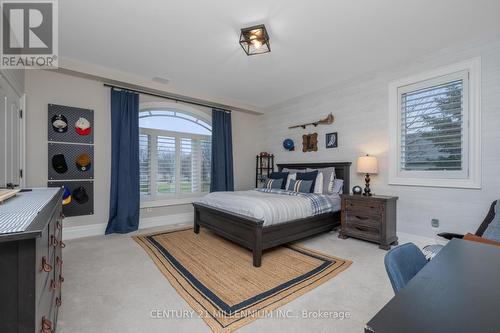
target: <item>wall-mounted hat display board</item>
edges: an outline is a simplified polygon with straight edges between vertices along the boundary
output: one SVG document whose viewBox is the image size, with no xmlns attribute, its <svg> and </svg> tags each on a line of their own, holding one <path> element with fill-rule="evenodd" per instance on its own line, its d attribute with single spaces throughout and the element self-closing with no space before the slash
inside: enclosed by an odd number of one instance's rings
<svg viewBox="0 0 500 333">
<path fill-rule="evenodd" d="M 55 181 L 48 181 L 48 187 L 62 187 L 64 188 L 62 209 L 63 207 L 63 214 L 66 216 L 91 215 L 94 213 L 94 205 L 93 200 L 94 194 L 93 181 L 69 181 L 65 182 Z"/>
<path fill-rule="evenodd" d="M 94 144 L 94 130 L 93 128 L 94 118 L 93 110 L 60 105 L 52 104 L 48 104 L 48 141 L 59 142 Z"/>
<path fill-rule="evenodd" d="M 63 204 L 63 213 L 67 216 L 73 216 L 93 214 L 93 191 L 94 166 L 94 119 L 93 110 L 68 106 L 48 104 L 48 187 L 64 187 Z"/>
<path fill-rule="evenodd" d="M 94 159 L 93 145 L 66 144 L 49 142 L 48 145 L 48 180 L 89 179 L 93 179 L 94 177 L 93 159 Z"/>
</svg>

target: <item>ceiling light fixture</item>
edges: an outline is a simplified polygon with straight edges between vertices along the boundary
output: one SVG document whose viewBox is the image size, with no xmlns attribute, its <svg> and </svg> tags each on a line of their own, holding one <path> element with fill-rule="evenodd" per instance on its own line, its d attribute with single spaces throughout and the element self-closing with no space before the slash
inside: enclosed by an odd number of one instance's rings
<svg viewBox="0 0 500 333">
<path fill-rule="evenodd" d="M 269 40 L 269 36 L 266 29 L 263 24 L 259 25 L 241 29 L 240 39 L 239 42 L 241 46 L 245 52 L 249 57 L 251 55 L 267 53 L 271 51 L 270 46 Z"/>
</svg>

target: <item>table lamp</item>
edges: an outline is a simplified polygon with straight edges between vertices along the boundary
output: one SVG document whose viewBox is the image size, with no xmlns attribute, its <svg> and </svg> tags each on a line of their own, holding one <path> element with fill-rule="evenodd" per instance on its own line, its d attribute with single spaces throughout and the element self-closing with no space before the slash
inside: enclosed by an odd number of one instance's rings
<svg viewBox="0 0 500 333">
<path fill-rule="evenodd" d="M 378 162 L 376 158 L 372 156 L 367 155 L 357 158 L 357 172 L 360 173 L 366 174 L 365 179 L 365 186 L 363 196 L 371 196 L 370 183 L 370 174 L 378 174 Z"/>
</svg>

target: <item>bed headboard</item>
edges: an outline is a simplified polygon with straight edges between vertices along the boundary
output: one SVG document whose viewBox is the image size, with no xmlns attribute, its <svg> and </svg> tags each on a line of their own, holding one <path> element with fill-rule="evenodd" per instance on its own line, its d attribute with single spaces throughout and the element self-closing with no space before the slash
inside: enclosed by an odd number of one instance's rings
<svg viewBox="0 0 500 333">
<path fill-rule="evenodd" d="M 336 178 L 344 180 L 343 193 L 350 193 L 350 170 L 351 162 L 324 162 L 320 163 L 289 163 L 277 164 L 279 172 L 284 168 L 291 169 L 308 169 L 306 168 L 314 169 L 330 167 L 334 167 L 335 169 Z"/>
</svg>

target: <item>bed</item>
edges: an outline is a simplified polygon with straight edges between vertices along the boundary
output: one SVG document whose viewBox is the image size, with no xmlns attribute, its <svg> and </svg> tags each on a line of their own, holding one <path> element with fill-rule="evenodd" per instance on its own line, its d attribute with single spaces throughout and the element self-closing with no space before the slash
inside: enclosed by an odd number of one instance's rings
<svg viewBox="0 0 500 333">
<path fill-rule="evenodd" d="M 238 213 L 226 208 L 223 204 L 225 199 L 234 200 L 241 196 L 240 201 L 253 200 L 248 194 L 236 192 L 221 194 L 219 204 L 215 202 L 210 203 L 197 202 L 193 203 L 194 209 L 194 232 L 198 234 L 201 226 L 202 226 L 223 237 L 251 250 L 253 255 L 253 265 L 259 268 L 261 264 L 263 250 L 331 230 L 340 225 L 340 209 L 310 216 L 304 207 L 300 209 L 301 201 L 292 195 L 285 199 L 286 195 L 276 196 L 273 200 L 283 205 L 285 200 L 291 199 L 288 207 L 295 207 L 295 204 L 299 205 L 296 212 L 291 211 L 289 215 L 269 219 L 265 212 L 258 218 L 244 214 Z M 308 163 L 278 164 L 278 170 L 291 169 L 302 170 L 335 167 L 335 177 L 344 181 L 343 189 L 346 193 L 350 188 L 349 180 L 350 176 L 350 162 L 341 162 L 339 163 Z M 254 192 L 255 201 L 247 204 L 247 208 L 254 204 L 260 209 L 258 202 L 266 199 L 266 192 Z"/>
</svg>

